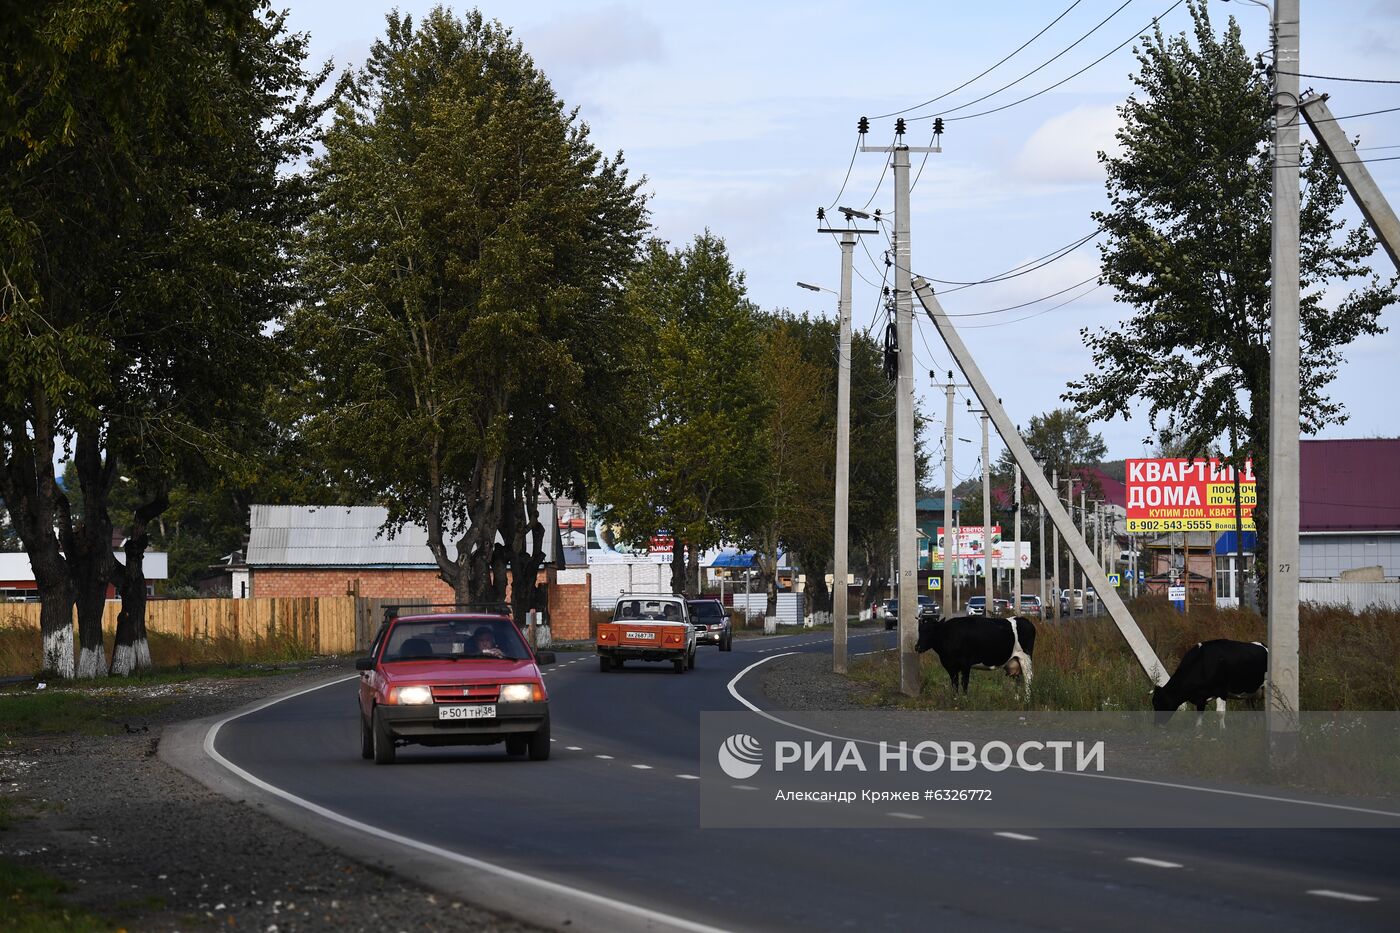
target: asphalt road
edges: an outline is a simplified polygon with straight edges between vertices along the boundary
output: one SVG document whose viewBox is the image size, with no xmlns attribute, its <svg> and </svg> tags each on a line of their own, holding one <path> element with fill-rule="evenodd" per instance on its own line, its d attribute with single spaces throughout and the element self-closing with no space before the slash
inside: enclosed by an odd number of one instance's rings
<svg viewBox="0 0 1400 933">
<path fill-rule="evenodd" d="M 625 904 L 721 929 L 1025 929 L 1180 930 L 1199 927 L 1239 930 L 1396 929 L 1400 921 L 1400 830 L 1219 831 L 1215 830 L 951 830 L 926 827 L 852 830 L 700 829 L 698 711 L 743 709 L 726 686 L 745 667 L 781 651 L 829 652 L 829 634 L 736 640 L 733 653 L 703 647 L 696 670 L 676 677 L 668 666 L 633 664 L 622 673 L 602 674 L 592 654 L 559 654 L 560 664 L 548 670 L 555 744 L 549 763 L 507 760 L 498 749 L 401 749 L 397 766 L 379 768 L 359 757 L 353 680 L 312 691 L 230 721 L 217 733 L 217 752 L 265 783 L 355 822 Z M 890 645 L 891 634 L 858 632 L 853 653 Z M 767 709 L 757 676 L 745 675 L 738 688 L 747 700 Z M 1054 794 L 1090 796 L 1103 791 L 1084 781 Z"/>
</svg>

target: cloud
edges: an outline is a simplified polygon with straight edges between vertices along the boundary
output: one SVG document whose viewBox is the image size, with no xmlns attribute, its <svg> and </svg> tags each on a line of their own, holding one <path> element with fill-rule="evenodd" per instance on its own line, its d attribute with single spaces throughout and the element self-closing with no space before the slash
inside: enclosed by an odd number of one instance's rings
<svg viewBox="0 0 1400 933">
<path fill-rule="evenodd" d="M 1102 183 L 1103 171 L 1097 160 L 1097 153 L 1102 150 L 1112 155 L 1119 153 L 1119 146 L 1114 134 L 1119 124 L 1119 118 L 1114 105 L 1082 105 L 1046 121 L 1029 138 L 1011 166 L 1018 176 L 1029 181 L 1067 184 Z"/>
<path fill-rule="evenodd" d="M 661 62 L 666 57 L 662 33 L 655 23 L 639 10 L 619 3 L 593 10 L 558 17 L 545 22 L 522 27 L 518 30 L 527 50 L 550 76 L 571 80 L 614 70 L 635 63 Z"/>
</svg>

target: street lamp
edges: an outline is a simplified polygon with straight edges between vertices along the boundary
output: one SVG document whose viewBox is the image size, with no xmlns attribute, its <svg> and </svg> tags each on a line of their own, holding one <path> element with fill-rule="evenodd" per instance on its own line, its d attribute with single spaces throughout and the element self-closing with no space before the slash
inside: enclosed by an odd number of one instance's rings
<svg viewBox="0 0 1400 933">
<path fill-rule="evenodd" d="M 826 292 L 832 294 L 837 294 L 836 292 L 830 289 L 816 285 L 798 281 L 796 285 L 807 290 L 818 292 Z"/>
</svg>

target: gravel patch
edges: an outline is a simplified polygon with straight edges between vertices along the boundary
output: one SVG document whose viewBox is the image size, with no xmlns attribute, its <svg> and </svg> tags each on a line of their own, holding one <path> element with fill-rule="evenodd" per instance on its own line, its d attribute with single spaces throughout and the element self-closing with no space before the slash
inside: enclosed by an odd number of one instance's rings
<svg viewBox="0 0 1400 933">
<path fill-rule="evenodd" d="M 0 833 L 0 856 L 69 882 L 68 902 L 133 930 L 164 931 L 217 928 L 282 933 L 290 931 L 527 930 L 537 929 L 434 892 L 351 859 L 287 827 L 253 807 L 224 798 L 162 762 L 156 753 L 165 725 L 215 715 L 353 670 L 346 659 L 318 659 L 270 676 L 155 685 L 133 691 L 168 703 L 118 735 L 22 737 L 0 741 L 0 792 L 14 801 L 11 827 Z"/>
<path fill-rule="evenodd" d="M 776 710 L 836 711 L 844 710 L 868 710 L 872 708 L 868 700 L 863 702 L 867 692 L 831 670 L 831 656 L 826 653 L 800 653 L 780 658 L 762 667 L 761 690 L 767 699 L 766 708 Z"/>
</svg>

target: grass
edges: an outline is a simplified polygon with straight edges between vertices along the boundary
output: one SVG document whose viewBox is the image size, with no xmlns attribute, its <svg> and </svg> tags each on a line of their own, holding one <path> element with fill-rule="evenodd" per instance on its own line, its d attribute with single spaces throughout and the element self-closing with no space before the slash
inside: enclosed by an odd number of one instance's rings
<svg viewBox="0 0 1400 933">
<path fill-rule="evenodd" d="M 65 882 L 6 859 L 0 859 L 0 927 L 11 933 L 83 933 L 113 930 L 114 925 L 88 912 L 65 905 L 61 897 L 70 888 Z"/>
<path fill-rule="evenodd" d="M 170 703 L 170 699 L 156 699 L 115 695 L 109 690 L 100 693 L 79 687 L 61 687 L 42 691 L 30 689 L 0 692 L 0 734 L 11 736 L 26 736 L 60 734 L 106 735 L 124 732 L 128 725 L 137 726 Z"/>
<path fill-rule="evenodd" d="M 897 652 L 882 652 L 853 664 L 850 678 L 867 689 L 866 700 L 871 706 L 925 709 L 999 710 L 1150 710 L 1149 683 L 1111 619 L 1093 618 L 1037 623 L 1032 697 L 1028 705 L 1011 680 L 998 672 L 972 672 L 967 698 L 954 697 L 948 676 L 932 651 L 919 656 L 924 685 L 918 698 L 906 698 L 900 692 Z M 1345 609 L 1304 605 L 1300 610 L 1300 707 L 1314 711 L 1400 710 L 1400 680 L 1394 676 L 1400 665 L 1400 612 L 1373 610 L 1357 615 Z M 1254 612 L 1200 608 L 1185 616 L 1159 601 L 1139 600 L 1129 606 L 1142 631 L 1170 672 L 1192 644 L 1215 638 L 1266 642 L 1265 622 Z"/>
</svg>

